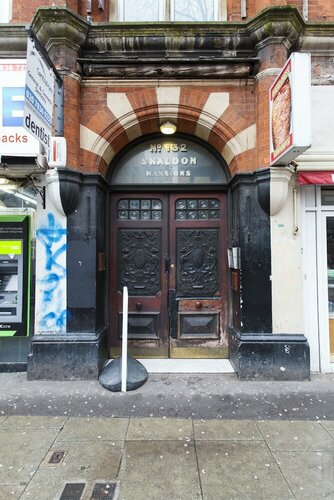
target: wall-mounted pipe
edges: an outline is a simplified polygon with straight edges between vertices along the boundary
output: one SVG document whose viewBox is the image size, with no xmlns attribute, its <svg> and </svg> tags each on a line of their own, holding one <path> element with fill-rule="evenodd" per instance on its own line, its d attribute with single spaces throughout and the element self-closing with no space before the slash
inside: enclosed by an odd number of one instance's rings
<svg viewBox="0 0 334 500">
<path fill-rule="evenodd" d="M 241 0 L 241 18 L 246 18 L 247 16 L 247 0 Z"/>
<path fill-rule="evenodd" d="M 303 7 L 303 17 L 306 22 L 308 19 L 308 0 L 303 0 L 302 9 Z"/>
<path fill-rule="evenodd" d="M 297 236 L 297 234 L 299 230 L 298 222 L 297 205 L 297 189 L 295 188 L 293 188 L 293 217 L 294 225 L 293 236 Z"/>
</svg>

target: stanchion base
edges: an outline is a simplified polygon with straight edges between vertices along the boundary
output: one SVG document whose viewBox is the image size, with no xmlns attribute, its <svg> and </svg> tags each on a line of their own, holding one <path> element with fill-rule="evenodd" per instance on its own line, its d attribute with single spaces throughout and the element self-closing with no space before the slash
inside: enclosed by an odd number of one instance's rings
<svg viewBox="0 0 334 500">
<path fill-rule="evenodd" d="M 99 381 L 102 386 L 107 389 L 114 392 L 121 392 L 121 375 L 122 361 L 121 357 L 109 362 L 103 369 L 99 377 Z M 137 360 L 128 356 L 127 359 L 127 379 L 126 390 L 131 391 L 139 388 L 145 383 L 148 377 L 148 373 L 145 367 Z"/>
</svg>

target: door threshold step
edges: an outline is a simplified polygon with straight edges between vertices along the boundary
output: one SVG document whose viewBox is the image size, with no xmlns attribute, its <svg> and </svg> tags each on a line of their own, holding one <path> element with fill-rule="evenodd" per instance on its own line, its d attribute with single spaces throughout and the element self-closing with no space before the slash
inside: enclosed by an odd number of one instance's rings
<svg viewBox="0 0 334 500">
<path fill-rule="evenodd" d="M 146 359 L 138 359 L 145 367 L 148 373 L 234 373 L 235 371 L 228 359 L 160 359 Z"/>
</svg>

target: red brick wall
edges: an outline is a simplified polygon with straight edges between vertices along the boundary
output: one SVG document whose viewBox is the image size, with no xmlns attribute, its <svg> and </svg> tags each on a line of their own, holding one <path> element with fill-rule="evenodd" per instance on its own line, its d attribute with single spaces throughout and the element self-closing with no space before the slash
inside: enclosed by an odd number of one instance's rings
<svg viewBox="0 0 334 500">
<path fill-rule="evenodd" d="M 308 0 L 308 19 L 311 21 L 334 21 L 334 4 L 333 0 Z M 263 10 L 271 6 L 283 6 L 288 5 L 298 8 L 301 15 L 303 11 L 303 0 L 247 0 L 247 19 L 254 17 Z M 241 16 L 240 7 L 241 3 L 240 0 L 227 0 L 227 13 L 228 11 L 227 19 L 230 21 L 241 21 Z"/>
<path fill-rule="evenodd" d="M 286 6 L 286 5 L 299 7 L 298 8 L 300 9 L 302 4 L 302 0 L 269 0 L 271 1 L 265 0 L 255 0 L 255 7 L 257 12 L 261 11 L 262 10 L 271 6 Z"/>
<path fill-rule="evenodd" d="M 30 22 L 36 12 L 37 8 L 42 7 L 49 7 L 53 5 L 58 6 L 66 6 L 72 10 L 76 12 L 78 9 L 78 2 L 82 1 L 80 0 L 18 0 L 13 0 L 13 15 L 12 22 Z"/>
<path fill-rule="evenodd" d="M 80 134 L 80 84 L 76 79 L 65 76 L 64 79 L 64 108 L 65 112 L 64 127 L 64 136 L 67 142 L 67 166 L 70 168 L 77 169 L 79 168 L 80 148 L 79 140 Z"/>
<path fill-rule="evenodd" d="M 309 3 L 309 19 L 317 21 L 334 21 L 334 4 L 333 0 L 309 0 L 308 5 Z"/>
<path fill-rule="evenodd" d="M 30 22 L 38 7 L 49 7 L 53 5 L 63 7 L 65 6 L 85 17 L 87 16 L 86 7 L 86 0 L 17 0 L 13 0 L 13 17 L 12 22 Z M 105 0 L 105 7 L 104 11 L 98 9 L 98 0 L 92 0 L 92 17 L 94 22 L 108 21 L 109 15 L 109 0 Z"/>
</svg>

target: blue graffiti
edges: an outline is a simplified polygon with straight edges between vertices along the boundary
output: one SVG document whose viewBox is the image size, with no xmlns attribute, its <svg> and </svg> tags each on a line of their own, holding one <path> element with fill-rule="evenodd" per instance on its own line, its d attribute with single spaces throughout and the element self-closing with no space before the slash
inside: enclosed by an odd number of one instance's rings
<svg viewBox="0 0 334 500">
<path fill-rule="evenodd" d="M 62 328 L 66 326 L 67 312 L 66 310 L 63 310 L 59 313 L 51 312 L 43 316 L 43 317 L 40 322 L 40 326 L 45 329 L 51 329 L 55 326 L 58 328 Z"/>
<path fill-rule="evenodd" d="M 59 281 L 63 278 L 58 275 L 54 273 L 50 273 L 43 278 L 39 279 L 39 283 L 43 283 L 45 287 L 43 291 L 44 298 L 43 301 L 46 302 L 52 302 L 54 293 L 58 287 L 59 283 Z"/>
<path fill-rule="evenodd" d="M 67 243 L 61 244 L 61 240 L 66 236 L 67 230 L 63 228 L 57 223 L 53 214 L 48 213 L 48 225 L 44 227 L 39 228 L 36 232 L 37 239 L 42 243 L 45 251 L 45 275 L 37 281 L 43 285 L 43 306 L 49 311 L 40 319 L 40 326 L 44 329 L 63 329 L 66 325 L 67 311 L 61 307 L 62 297 L 61 282 L 66 276 L 66 268 L 58 262 L 59 257 L 67 250 Z M 52 305 L 52 310 L 49 309 Z"/>
<path fill-rule="evenodd" d="M 49 213 L 48 218 L 49 225 L 47 227 L 41 228 L 37 230 L 37 238 L 41 241 L 45 248 L 46 254 L 46 270 L 50 271 L 52 268 L 54 266 L 66 274 L 66 269 L 60 265 L 56 262 L 57 258 L 64 252 L 66 251 L 67 245 L 65 244 L 63 245 L 53 253 L 52 248 L 54 244 L 59 242 L 67 232 L 67 230 L 62 228 L 56 224 L 55 219 L 53 214 Z"/>
</svg>

